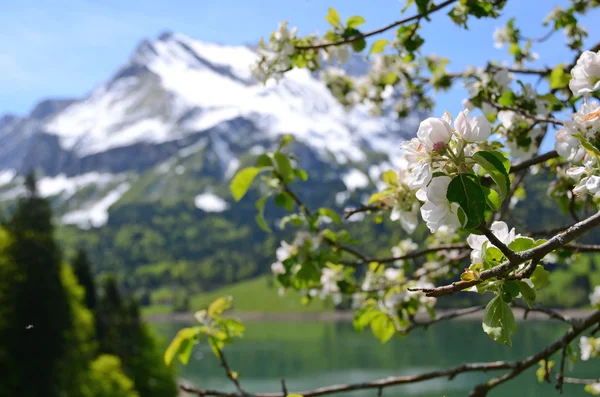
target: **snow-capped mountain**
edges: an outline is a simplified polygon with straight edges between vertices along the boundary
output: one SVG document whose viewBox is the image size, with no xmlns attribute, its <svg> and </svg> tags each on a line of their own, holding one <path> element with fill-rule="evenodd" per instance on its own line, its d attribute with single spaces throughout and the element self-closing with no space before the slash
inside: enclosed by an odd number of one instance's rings
<svg viewBox="0 0 600 397">
<path fill-rule="evenodd" d="M 249 47 L 219 45 L 200 41 L 181 34 L 164 33 L 156 39 L 143 41 L 130 58 L 107 82 L 97 87 L 85 98 L 77 100 L 44 100 L 27 117 L 5 116 L 0 119 L 0 201 L 11 201 L 23 191 L 18 177 L 33 168 L 41 172 L 40 193 L 51 197 L 63 222 L 87 226 L 99 226 L 106 222 L 109 208 L 124 202 L 163 200 L 188 200 L 207 212 L 219 212 L 229 209 L 226 181 L 233 175 L 246 153 L 259 153 L 276 141 L 281 134 L 293 134 L 306 168 L 325 166 L 345 182 L 347 190 L 352 191 L 372 183 L 384 167 L 398 167 L 399 143 L 415 133 L 421 115 L 400 121 L 387 117 L 371 117 L 365 109 L 344 110 L 318 78 L 307 70 L 293 70 L 279 83 L 262 84 L 252 78 L 250 67 L 256 60 L 256 53 Z M 355 57 L 350 67 L 353 74 L 369 70 L 366 61 Z M 333 177 L 327 171 L 318 176 L 324 180 Z"/>
</svg>

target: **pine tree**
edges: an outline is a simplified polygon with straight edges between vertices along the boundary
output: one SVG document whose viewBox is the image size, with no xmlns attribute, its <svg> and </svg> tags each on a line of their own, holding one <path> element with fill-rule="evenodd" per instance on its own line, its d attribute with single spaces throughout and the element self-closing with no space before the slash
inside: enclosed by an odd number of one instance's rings
<svg viewBox="0 0 600 397">
<path fill-rule="evenodd" d="M 150 330 L 140 317 L 138 303 L 132 298 L 123 298 L 115 278 L 109 276 L 104 281 L 96 312 L 99 348 L 101 354 L 109 354 L 118 356 L 122 361 L 125 372 L 134 381 L 136 390 L 140 397 L 173 397 L 177 395 L 177 389 L 172 368 L 167 367 L 163 364 L 161 352 Z"/>
<path fill-rule="evenodd" d="M 87 308 L 93 311 L 96 309 L 96 302 L 97 300 L 95 284 L 89 260 L 85 251 L 80 248 L 73 262 L 73 269 L 79 283 L 85 290 L 85 301 Z"/>
<path fill-rule="evenodd" d="M 20 198 L 7 226 L 12 238 L 7 250 L 19 273 L 15 277 L 10 299 L 13 308 L 8 339 L 2 342 L 7 344 L 8 355 L 14 368 L 15 394 L 21 397 L 58 396 L 61 390 L 61 377 L 59 365 L 67 353 L 66 333 L 71 327 L 71 319 L 69 302 L 61 281 L 61 253 L 53 237 L 52 213 L 49 203 L 37 193 L 35 175 L 29 174 L 26 179 L 27 194 Z"/>
</svg>

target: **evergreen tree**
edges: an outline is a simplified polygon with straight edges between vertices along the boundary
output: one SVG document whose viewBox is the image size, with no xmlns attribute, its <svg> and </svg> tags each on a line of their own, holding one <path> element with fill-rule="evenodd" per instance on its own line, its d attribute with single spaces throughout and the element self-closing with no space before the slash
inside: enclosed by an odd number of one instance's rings
<svg viewBox="0 0 600 397">
<path fill-rule="evenodd" d="M 14 369 L 14 394 L 21 397 L 58 396 L 61 390 L 60 362 L 65 358 L 67 350 L 66 332 L 71 328 L 70 308 L 67 295 L 61 281 L 61 254 L 53 236 L 52 213 L 49 203 L 38 194 L 34 174 L 29 174 L 26 179 L 27 194 L 18 200 L 16 208 L 7 225 L 12 238 L 7 251 L 17 268 L 17 274 L 13 279 L 14 283 L 10 298 L 13 308 L 7 338 L 2 341 L 7 345 L 7 354 Z"/>
<path fill-rule="evenodd" d="M 77 254 L 73 262 L 73 269 L 79 283 L 85 290 L 85 301 L 87 308 L 93 311 L 95 310 L 97 297 L 95 284 L 89 260 L 85 251 L 80 249 Z"/>
<path fill-rule="evenodd" d="M 162 353 L 147 325 L 140 318 L 138 303 L 132 298 L 122 298 L 116 280 L 112 277 L 107 277 L 103 283 L 102 293 L 98 302 L 96 314 L 99 348 L 101 354 L 109 354 L 118 356 L 122 361 L 126 374 L 134 381 L 136 390 L 140 397 L 172 397 L 177 395 L 177 386 L 174 379 L 173 369 L 163 365 Z"/>
</svg>

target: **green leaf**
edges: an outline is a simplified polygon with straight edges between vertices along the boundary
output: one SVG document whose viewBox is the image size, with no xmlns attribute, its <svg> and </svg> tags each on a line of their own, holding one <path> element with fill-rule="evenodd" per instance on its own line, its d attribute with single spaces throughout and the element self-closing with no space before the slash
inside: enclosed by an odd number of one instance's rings
<svg viewBox="0 0 600 397">
<path fill-rule="evenodd" d="M 483 191 L 485 196 L 486 196 L 486 201 L 488 205 L 492 210 L 493 211 L 497 211 L 501 208 L 502 200 L 501 196 L 494 190 L 486 187 L 482 186 Z"/>
<path fill-rule="evenodd" d="M 208 312 L 209 317 L 214 317 L 220 315 L 231 307 L 232 303 L 232 299 L 230 296 L 218 298 L 209 305 Z"/>
<path fill-rule="evenodd" d="M 255 219 L 260 228 L 266 232 L 270 234 L 271 230 L 265 220 L 264 215 L 264 209 L 266 201 L 267 200 L 269 196 L 265 196 L 256 201 L 256 207 L 258 211 L 258 213 L 255 217 Z"/>
<path fill-rule="evenodd" d="M 503 288 L 504 292 L 505 292 L 511 296 L 511 298 L 515 298 L 519 295 L 520 291 L 520 288 L 517 282 L 513 281 L 505 281 L 503 284 Z"/>
<path fill-rule="evenodd" d="M 352 42 L 351 45 L 353 49 L 355 52 L 359 52 L 363 51 L 366 47 L 366 40 L 363 38 L 357 40 Z"/>
<path fill-rule="evenodd" d="M 541 360 L 539 363 L 539 367 L 536 371 L 536 376 L 539 383 L 543 383 L 545 379 L 546 375 L 546 360 Z M 549 361 L 547 367 L 548 367 L 548 371 L 551 371 L 554 365 L 554 361 Z"/>
<path fill-rule="evenodd" d="M 242 199 L 247 192 L 250 186 L 255 178 L 260 172 L 260 168 L 254 167 L 249 167 L 239 171 L 234 177 L 230 185 L 230 189 L 235 200 L 238 201 Z"/>
<path fill-rule="evenodd" d="M 342 225 L 342 221 L 338 214 L 333 210 L 329 208 L 321 208 L 318 210 L 318 214 L 322 216 L 325 216 L 329 218 L 334 222 L 339 225 Z"/>
<path fill-rule="evenodd" d="M 395 334 L 396 330 L 392 320 L 388 315 L 380 311 L 378 315 L 372 319 L 370 323 L 371 329 L 374 335 L 379 339 L 382 344 L 387 342 Z"/>
<path fill-rule="evenodd" d="M 499 99 L 498 97 L 498 103 L 503 106 L 510 107 L 516 103 L 516 98 L 517 98 L 514 92 L 510 91 L 506 91 Z"/>
<path fill-rule="evenodd" d="M 352 16 L 348 18 L 346 22 L 347 27 L 352 28 L 356 28 L 366 22 L 364 18 L 361 16 Z"/>
<path fill-rule="evenodd" d="M 507 247 L 516 252 L 520 252 L 528 250 L 536 246 L 535 242 L 533 239 L 524 237 L 518 237 L 512 242 Z"/>
<path fill-rule="evenodd" d="M 487 171 L 495 182 L 499 187 L 502 197 L 505 197 L 510 189 L 510 180 L 508 176 L 508 173 L 503 162 L 499 160 L 498 155 L 504 157 L 499 152 L 493 152 L 479 151 L 473 155 L 473 159 Z"/>
<path fill-rule="evenodd" d="M 522 296 L 525 301 L 531 309 L 532 305 L 536 298 L 536 293 L 534 289 L 529 286 L 526 282 L 522 281 L 518 281 L 518 285 Z"/>
<path fill-rule="evenodd" d="M 600 393 L 597 388 L 594 387 L 594 385 L 588 384 L 589 385 L 585 385 L 584 390 L 592 395 L 600 395 Z"/>
<path fill-rule="evenodd" d="M 574 137 L 578 139 L 588 154 L 597 158 L 597 160 L 600 156 L 600 151 L 588 141 L 585 137 L 580 134 L 573 134 Z"/>
<path fill-rule="evenodd" d="M 277 151 L 281 151 L 281 150 L 292 142 L 293 138 L 293 136 L 289 134 L 284 134 L 279 144 L 278 149 Z"/>
<path fill-rule="evenodd" d="M 294 173 L 299 179 L 303 181 L 307 181 L 308 179 L 308 175 L 306 171 L 302 169 L 294 169 Z"/>
<path fill-rule="evenodd" d="M 535 289 L 538 290 L 546 286 L 548 282 L 550 272 L 546 271 L 542 265 L 537 265 L 535 270 L 530 278 L 533 284 Z"/>
<path fill-rule="evenodd" d="M 375 306 L 371 305 L 364 307 L 355 312 L 353 322 L 354 327 L 357 331 L 361 331 L 367 326 L 371 323 L 371 321 L 381 313 Z"/>
<path fill-rule="evenodd" d="M 466 222 L 463 226 L 467 229 L 476 228 L 483 220 L 486 203 L 486 198 L 480 184 L 474 181 L 474 177 L 463 173 L 453 178 L 448 187 L 446 198 L 451 202 L 456 202 L 464 211 L 467 217 Z"/>
<path fill-rule="evenodd" d="M 164 357 L 164 361 L 167 366 L 170 365 L 176 354 L 182 364 L 187 364 L 192 350 L 193 344 L 197 343 L 199 335 L 197 326 L 193 328 L 185 328 L 180 330 L 176 335 L 165 352 Z"/>
<path fill-rule="evenodd" d="M 273 165 L 273 163 L 271 157 L 266 154 L 261 154 L 258 158 L 256 163 L 256 167 L 262 168 L 265 167 L 272 167 Z"/>
<path fill-rule="evenodd" d="M 375 54 L 383 52 L 389 43 L 389 41 L 385 39 L 380 39 L 376 41 L 375 41 L 371 47 L 369 54 Z"/>
<path fill-rule="evenodd" d="M 494 340 L 501 343 L 512 346 L 511 335 L 516 332 L 517 327 L 514 316 L 508 304 L 502 300 L 501 296 L 497 296 L 488 303 L 485 309 L 482 325 L 484 332 Z"/>
<path fill-rule="evenodd" d="M 416 0 L 416 3 L 419 13 L 424 16 L 428 21 L 430 19 L 427 17 L 429 9 L 429 6 L 430 0 Z"/>
<path fill-rule="evenodd" d="M 326 17 L 327 22 L 333 26 L 334 27 L 341 27 L 341 19 L 337 11 L 333 8 L 329 8 L 328 13 Z"/>
<path fill-rule="evenodd" d="M 294 175 L 293 168 L 289 159 L 287 156 L 277 151 L 274 155 L 277 165 L 277 169 L 280 174 L 283 178 L 285 183 L 289 183 L 293 179 Z"/>
<path fill-rule="evenodd" d="M 564 65 L 560 64 L 554 68 L 551 72 L 549 77 L 550 85 L 550 89 L 559 89 L 567 87 L 572 76 L 564 70 Z"/>
<path fill-rule="evenodd" d="M 498 266 L 504 259 L 504 254 L 496 247 L 491 245 L 485 249 L 485 262 L 488 268 Z"/>
<path fill-rule="evenodd" d="M 295 202 L 293 198 L 286 192 L 282 192 L 278 194 L 277 194 L 274 199 L 276 205 L 285 209 L 289 212 L 292 212 L 294 208 Z"/>
</svg>

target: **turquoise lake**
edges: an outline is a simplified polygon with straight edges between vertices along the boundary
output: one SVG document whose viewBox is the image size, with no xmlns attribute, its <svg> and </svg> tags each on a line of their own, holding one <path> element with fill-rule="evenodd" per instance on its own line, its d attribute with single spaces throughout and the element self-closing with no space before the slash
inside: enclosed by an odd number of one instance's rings
<svg viewBox="0 0 600 397">
<path fill-rule="evenodd" d="M 408 375 L 445 368 L 465 362 L 478 362 L 520 359 L 535 352 L 556 339 L 567 329 L 565 325 L 551 321 L 520 322 L 511 347 L 498 344 L 483 333 L 479 321 L 455 321 L 435 325 L 426 330 L 418 330 L 403 338 L 395 338 L 383 345 L 367 330 L 361 334 L 355 331 L 350 322 L 279 322 L 275 323 L 247 322 L 246 337 L 227 347 L 225 353 L 232 369 L 239 373 L 242 386 L 249 392 L 281 392 L 280 378 L 284 378 L 290 393 L 335 384 L 368 381 L 391 376 Z M 384 389 L 382 396 L 454 397 L 467 396 L 474 385 L 503 372 L 461 374 L 451 381 L 442 378 L 420 383 L 401 385 Z M 180 367 L 179 376 L 198 387 L 231 391 L 235 391 L 207 344 L 203 343 L 196 346 L 189 364 Z M 538 397 L 559 396 L 553 385 L 538 383 L 535 374 L 536 366 L 515 379 L 495 389 L 489 397 Z M 600 363 L 592 361 L 579 362 L 571 369 L 567 363 L 567 376 L 600 377 Z M 170 338 L 185 324 L 152 324 L 156 332 L 166 340 Z M 564 396 L 570 397 L 589 396 L 580 385 L 565 385 Z M 343 394 L 349 396 L 377 396 L 377 389 Z M 572 345 L 578 349 L 579 338 Z"/>
</svg>

